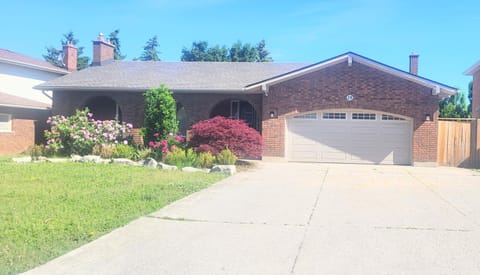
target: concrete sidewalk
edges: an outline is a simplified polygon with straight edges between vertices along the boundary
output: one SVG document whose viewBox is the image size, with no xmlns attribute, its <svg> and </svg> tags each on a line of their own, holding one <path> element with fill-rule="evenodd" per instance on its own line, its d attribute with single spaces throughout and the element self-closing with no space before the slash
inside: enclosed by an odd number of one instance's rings
<svg viewBox="0 0 480 275">
<path fill-rule="evenodd" d="M 258 169 L 238 174 L 114 231 L 88 244 L 31 271 L 26 274 L 331 274 L 370 274 L 374 273 L 403 274 L 440 274 L 451 273 L 480 274 L 480 173 L 469 170 L 443 167 L 433 168 L 394 166 L 275 163 L 261 162 Z"/>
</svg>

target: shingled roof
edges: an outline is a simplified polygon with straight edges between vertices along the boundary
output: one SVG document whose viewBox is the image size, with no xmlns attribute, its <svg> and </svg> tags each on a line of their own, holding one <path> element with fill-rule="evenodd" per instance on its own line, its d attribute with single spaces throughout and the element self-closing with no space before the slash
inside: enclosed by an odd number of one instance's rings
<svg viewBox="0 0 480 275">
<path fill-rule="evenodd" d="M 50 108 L 50 104 L 45 103 L 16 96 L 0 92 L 0 106 L 5 107 L 25 108 L 26 109 L 48 109 Z"/>
<path fill-rule="evenodd" d="M 37 69 L 45 71 L 53 72 L 61 74 L 67 74 L 70 73 L 66 70 L 53 65 L 48 62 L 35 58 L 18 53 L 5 49 L 0 49 L 0 62 L 1 62 Z"/>
<path fill-rule="evenodd" d="M 163 62 L 127 61 L 115 61 L 107 65 L 91 67 L 44 83 L 34 87 L 41 90 L 76 89 L 137 90 L 142 91 L 164 84 L 174 91 L 191 90 L 203 91 L 202 90 L 227 92 L 232 91 L 240 91 L 250 84 L 254 83 L 304 67 L 310 63 L 287 63 L 267 62 L 263 63 L 241 62 Z"/>
</svg>

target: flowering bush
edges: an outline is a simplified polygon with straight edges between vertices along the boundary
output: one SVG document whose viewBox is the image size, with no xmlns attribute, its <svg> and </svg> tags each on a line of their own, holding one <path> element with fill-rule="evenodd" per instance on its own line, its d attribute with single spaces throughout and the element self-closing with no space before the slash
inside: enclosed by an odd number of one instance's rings
<svg viewBox="0 0 480 275">
<path fill-rule="evenodd" d="M 168 134 L 166 138 L 162 138 L 159 133 L 153 133 L 153 140 L 148 141 L 148 146 L 152 151 L 153 157 L 157 160 L 162 160 L 164 157 L 166 155 L 177 148 L 182 149 L 185 147 L 185 139 L 182 137 L 177 135 L 173 135 L 173 133 Z"/>
<path fill-rule="evenodd" d="M 215 155 L 216 155 L 228 147 L 236 156 L 246 158 L 260 158 L 262 151 L 262 136 L 254 129 L 249 127 L 244 121 L 225 118 L 225 117 L 218 116 L 213 118 L 199 122 L 193 125 L 191 129 L 191 137 L 189 141 L 189 146 L 193 148 L 198 152 L 210 152 Z"/>
<path fill-rule="evenodd" d="M 114 120 L 108 121 L 94 120 L 92 114 L 86 109 L 81 111 L 77 110 L 75 114 L 69 117 L 59 115 L 53 116 L 48 118 L 47 122 L 50 126 L 50 131 L 45 131 L 45 137 L 47 141 L 46 147 L 51 153 L 63 155 L 77 154 L 82 155 L 91 154 L 94 146 L 100 144 L 100 145 L 128 144 L 131 139 L 130 133 L 133 125 L 129 123 L 120 123 Z"/>
</svg>

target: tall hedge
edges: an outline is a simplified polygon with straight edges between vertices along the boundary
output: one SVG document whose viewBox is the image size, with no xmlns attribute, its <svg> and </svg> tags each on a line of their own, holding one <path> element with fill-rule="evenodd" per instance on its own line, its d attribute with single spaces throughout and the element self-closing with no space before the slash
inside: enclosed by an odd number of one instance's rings
<svg viewBox="0 0 480 275">
<path fill-rule="evenodd" d="M 145 132 L 144 130 L 145 137 L 144 139 L 146 143 L 153 138 L 154 133 L 158 133 L 161 138 L 166 138 L 169 133 L 177 134 L 178 128 L 178 123 L 176 119 L 176 103 L 171 91 L 165 86 L 161 85 L 160 87 L 148 90 L 144 95 L 145 99 L 145 117 L 144 124 Z"/>
</svg>

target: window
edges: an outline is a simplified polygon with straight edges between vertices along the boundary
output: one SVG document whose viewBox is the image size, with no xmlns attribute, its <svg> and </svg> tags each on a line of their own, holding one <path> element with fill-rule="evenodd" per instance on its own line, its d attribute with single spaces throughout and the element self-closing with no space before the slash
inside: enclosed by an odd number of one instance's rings
<svg viewBox="0 0 480 275">
<path fill-rule="evenodd" d="M 297 115 L 292 118 L 296 119 L 317 119 L 317 113 L 306 113 L 308 114 Z"/>
<path fill-rule="evenodd" d="M 355 120 L 376 120 L 376 114 L 374 113 L 352 113 L 352 119 Z"/>
<path fill-rule="evenodd" d="M 0 132 L 11 132 L 11 115 L 7 114 L 0 114 Z"/>
<path fill-rule="evenodd" d="M 405 120 L 405 119 L 391 115 L 382 114 L 382 120 L 397 120 L 395 121 Z"/>
<path fill-rule="evenodd" d="M 323 113 L 322 116 L 323 119 L 340 120 L 345 120 L 346 118 L 346 113 L 340 112 L 342 113 L 335 113 L 331 112 L 329 113 Z"/>
</svg>

